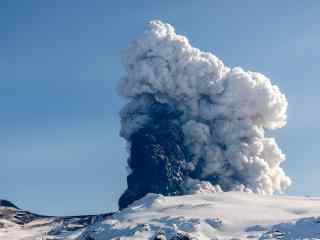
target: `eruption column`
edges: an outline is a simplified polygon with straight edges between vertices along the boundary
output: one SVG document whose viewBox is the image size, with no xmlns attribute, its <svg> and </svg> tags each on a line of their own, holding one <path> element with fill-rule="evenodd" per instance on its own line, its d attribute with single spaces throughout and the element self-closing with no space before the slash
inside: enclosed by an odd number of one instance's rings
<svg viewBox="0 0 320 240">
<path fill-rule="evenodd" d="M 151 21 L 146 30 L 126 51 L 123 58 L 126 74 L 122 79 L 119 86 L 120 95 L 129 100 L 120 112 L 122 128 L 120 135 L 126 139 L 130 148 L 128 163 L 131 172 L 127 178 L 128 188 L 119 200 L 119 207 L 123 208 L 150 192 L 172 195 L 190 193 L 205 183 L 226 191 L 234 190 L 249 191 L 262 194 L 271 194 L 285 190 L 292 183 L 279 164 L 286 158 L 278 147 L 274 138 L 266 137 L 264 130 L 280 128 L 286 124 L 287 101 L 277 86 L 273 85 L 267 77 L 259 73 L 246 71 L 239 67 L 231 68 L 225 66 L 223 62 L 214 55 L 192 47 L 186 37 L 176 34 L 173 26 L 159 21 Z"/>
</svg>

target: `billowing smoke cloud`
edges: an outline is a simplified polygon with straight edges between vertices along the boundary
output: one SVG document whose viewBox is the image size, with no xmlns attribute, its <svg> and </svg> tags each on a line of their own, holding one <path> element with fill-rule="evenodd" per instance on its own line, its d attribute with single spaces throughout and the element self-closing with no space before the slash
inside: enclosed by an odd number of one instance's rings
<svg viewBox="0 0 320 240">
<path fill-rule="evenodd" d="M 180 129 L 181 135 L 183 158 L 180 162 L 179 171 L 185 185 L 180 192 L 187 191 L 188 184 L 201 181 L 207 181 L 225 191 L 234 190 L 242 190 L 265 194 L 271 194 L 275 192 L 281 192 L 289 186 L 291 181 L 280 166 L 285 157 L 277 145 L 275 139 L 265 136 L 265 129 L 275 129 L 283 127 L 286 123 L 287 100 L 276 85 L 272 85 L 267 77 L 259 73 L 246 71 L 239 67 L 231 68 L 225 66 L 223 62 L 213 54 L 201 51 L 191 46 L 187 38 L 176 34 L 173 27 L 160 21 L 152 21 L 145 32 L 126 51 L 124 57 L 124 63 L 126 75 L 121 81 L 119 88 L 120 94 L 128 100 L 128 104 L 122 109 L 121 114 L 122 125 L 121 134 L 131 145 L 131 155 L 133 137 L 142 130 L 149 129 L 161 122 L 160 126 L 167 128 L 173 125 Z M 132 171 L 128 178 L 128 191 L 130 187 L 130 177 L 138 170 L 134 163 L 136 159 L 131 156 L 127 162 Z M 140 171 L 145 166 L 140 164 Z M 166 125 L 162 122 L 172 122 Z M 168 135 L 169 143 L 172 137 Z M 141 181 L 148 182 L 149 178 Z M 151 153 L 145 152 L 146 156 Z M 157 126 L 158 131 L 162 130 Z"/>
</svg>

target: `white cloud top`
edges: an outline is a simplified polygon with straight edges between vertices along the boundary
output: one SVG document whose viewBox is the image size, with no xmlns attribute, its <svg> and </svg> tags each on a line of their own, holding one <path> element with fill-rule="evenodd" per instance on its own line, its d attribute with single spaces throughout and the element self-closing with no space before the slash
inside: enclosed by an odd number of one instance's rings
<svg viewBox="0 0 320 240">
<path fill-rule="evenodd" d="M 122 124 L 121 135 L 129 141 L 131 134 L 143 126 L 149 119 L 150 100 L 167 104 L 181 114 L 178 118 L 183 129 L 185 145 L 192 157 L 190 169 L 200 169 L 197 173 L 197 180 L 215 179 L 212 183 L 219 186 L 224 190 L 245 190 L 265 194 L 270 194 L 283 191 L 292 183 L 280 166 L 285 157 L 273 138 L 265 137 L 264 129 L 274 129 L 283 127 L 286 123 L 287 102 L 285 97 L 275 85 L 265 76 L 259 73 L 246 71 L 239 67 L 232 68 L 226 67 L 222 61 L 213 54 L 201 51 L 191 46 L 187 38 L 176 34 L 174 29 L 171 25 L 158 21 L 151 21 L 144 33 L 126 51 L 123 59 L 126 72 L 126 76 L 122 79 L 119 88 L 120 94 L 130 101 L 121 112 Z"/>
</svg>

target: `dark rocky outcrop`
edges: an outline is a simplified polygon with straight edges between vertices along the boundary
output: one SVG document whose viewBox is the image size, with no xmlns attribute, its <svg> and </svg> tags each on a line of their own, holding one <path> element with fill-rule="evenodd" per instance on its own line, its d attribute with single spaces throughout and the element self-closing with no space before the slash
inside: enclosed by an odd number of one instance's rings
<svg viewBox="0 0 320 240">
<path fill-rule="evenodd" d="M 9 201 L 7 200 L 0 199 L 0 207 L 9 207 L 17 209 L 20 209 L 18 207 Z"/>
<path fill-rule="evenodd" d="M 177 233 L 178 234 L 169 240 L 193 240 L 193 238 L 192 238 L 188 235 L 187 234 Z"/>
<path fill-rule="evenodd" d="M 193 240 L 193 238 L 192 238 L 186 234 L 181 233 L 177 233 L 176 235 L 169 239 L 170 240 Z M 162 233 L 158 234 L 152 239 L 155 240 L 167 240 L 168 238 Z"/>
</svg>

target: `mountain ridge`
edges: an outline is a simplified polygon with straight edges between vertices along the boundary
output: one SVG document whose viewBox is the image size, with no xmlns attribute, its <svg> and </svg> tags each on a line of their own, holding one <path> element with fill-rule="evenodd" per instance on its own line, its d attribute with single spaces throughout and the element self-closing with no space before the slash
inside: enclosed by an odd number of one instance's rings
<svg viewBox="0 0 320 240">
<path fill-rule="evenodd" d="M 281 196 L 266 196 L 242 192 L 218 192 L 214 193 L 202 192 L 197 194 L 178 196 L 164 196 L 160 194 L 149 194 L 120 211 L 104 215 L 77 216 L 63 217 L 49 217 L 34 215 L 35 218 L 22 224 L 15 223 L 16 216 L 29 213 L 25 211 L 8 207 L 0 207 L 0 239 L 21 240 L 62 240 L 157 240 L 218 240 L 231 239 L 235 240 L 254 239 L 258 240 L 273 239 L 293 240 L 298 239 L 320 239 L 320 198 Z"/>
</svg>

